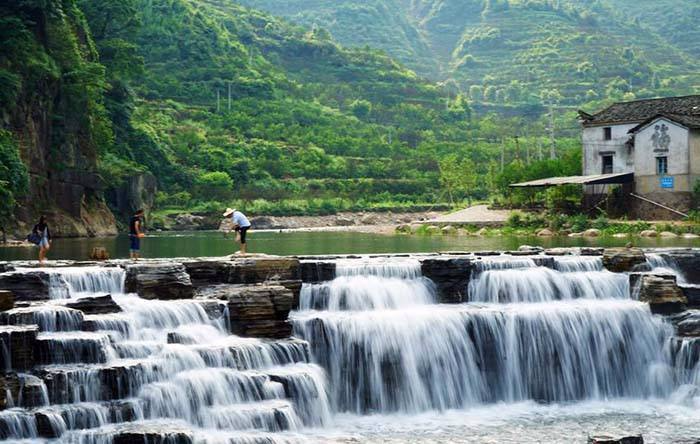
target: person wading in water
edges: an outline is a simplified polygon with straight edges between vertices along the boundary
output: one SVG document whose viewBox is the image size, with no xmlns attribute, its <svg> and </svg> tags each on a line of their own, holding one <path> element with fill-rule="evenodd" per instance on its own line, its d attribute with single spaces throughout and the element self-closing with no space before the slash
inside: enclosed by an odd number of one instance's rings
<svg viewBox="0 0 700 444">
<path fill-rule="evenodd" d="M 51 235 L 49 227 L 46 221 L 46 216 L 42 215 L 39 220 L 39 222 L 33 227 L 32 234 L 37 241 L 37 246 L 40 248 L 39 253 L 39 261 L 42 265 L 45 261 L 47 252 L 51 249 Z"/>
<path fill-rule="evenodd" d="M 236 239 L 240 244 L 240 250 L 235 254 L 241 254 L 245 255 L 247 252 L 247 242 L 246 238 L 247 232 L 251 226 L 251 224 L 246 216 L 241 212 L 235 209 L 228 208 L 223 215 L 223 217 L 231 217 L 233 222 L 233 227 L 237 234 Z"/>
<path fill-rule="evenodd" d="M 143 233 L 142 222 L 142 218 L 144 214 L 144 210 L 138 209 L 130 219 L 129 227 L 130 253 L 130 258 L 133 260 L 138 260 L 140 255 L 140 239 L 146 235 Z"/>
</svg>

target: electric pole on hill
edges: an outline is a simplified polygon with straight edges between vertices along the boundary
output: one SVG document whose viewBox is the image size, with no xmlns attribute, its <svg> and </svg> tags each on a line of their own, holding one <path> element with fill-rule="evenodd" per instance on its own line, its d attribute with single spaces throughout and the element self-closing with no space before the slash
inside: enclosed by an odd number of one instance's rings
<svg viewBox="0 0 700 444">
<path fill-rule="evenodd" d="M 550 143 L 551 141 L 550 150 L 550 159 L 556 159 L 557 155 L 556 154 L 556 148 L 555 127 L 554 110 L 554 106 L 552 102 L 550 102 L 549 105 L 550 110 L 549 115 L 549 128 L 548 128 L 550 135 Z"/>
</svg>

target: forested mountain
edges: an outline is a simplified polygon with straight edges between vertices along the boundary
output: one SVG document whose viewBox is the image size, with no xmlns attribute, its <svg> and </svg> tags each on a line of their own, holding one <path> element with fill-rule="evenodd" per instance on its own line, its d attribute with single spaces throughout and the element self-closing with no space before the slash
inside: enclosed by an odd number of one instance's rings
<svg viewBox="0 0 700 444">
<path fill-rule="evenodd" d="M 259 213 L 327 213 L 343 209 L 395 208 L 422 203 L 430 205 L 450 199 L 482 198 L 507 181 L 499 174 L 523 174 L 525 162 L 541 159 L 547 150 L 539 126 L 492 116 L 473 117 L 467 98 L 419 77 L 386 55 L 369 48 L 346 49 L 338 45 L 323 29 L 304 28 L 227 0 L 25 0 L 0 6 L 3 19 L 0 76 L 12 86 L 2 91 L 0 154 L 5 160 L 0 175 L 2 193 L 19 199 L 16 216 L 27 223 L 41 210 L 62 221 L 61 234 L 77 235 L 111 231 L 114 224 L 100 196 L 105 196 L 114 211 L 126 211 L 152 196 L 154 181 L 158 188 L 157 207 L 219 211 L 221 206 L 236 204 Z M 560 140 L 558 149 L 568 162 L 540 161 L 537 174 L 580 168 L 570 140 Z M 3 201 L 3 220 L 14 207 L 9 199 Z"/>
<path fill-rule="evenodd" d="M 468 93 L 470 99 L 498 106 L 550 102 L 573 106 L 615 99 L 691 93 L 700 89 L 698 54 L 700 6 L 693 0 L 429 0 L 241 0 L 245 4 L 267 10 L 308 26 L 326 28 L 343 44 L 354 46 L 368 45 L 383 49 L 422 75 L 445 82 Z"/>
</svg>

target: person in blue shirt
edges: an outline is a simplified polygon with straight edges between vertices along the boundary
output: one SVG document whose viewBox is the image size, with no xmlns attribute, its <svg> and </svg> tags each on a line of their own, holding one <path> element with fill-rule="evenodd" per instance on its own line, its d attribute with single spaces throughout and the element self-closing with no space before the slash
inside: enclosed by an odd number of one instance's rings
<svg viewBox="0 0 700 444">
<path fill-rule="evenodd" d="M 248 229 L 251 227 L 251 224 L 247 217 L 241 212 L 235 209 L 227 208 L 226 212 L 223 215 L 223 217 L 231 217 L 232 219 L 234 229 L 237 233 L 237 239 L 240 243 L 241 247 L 239 252 L 237 254 L 247 254 L 247 244 L 246 237 Z"/>
</svg>

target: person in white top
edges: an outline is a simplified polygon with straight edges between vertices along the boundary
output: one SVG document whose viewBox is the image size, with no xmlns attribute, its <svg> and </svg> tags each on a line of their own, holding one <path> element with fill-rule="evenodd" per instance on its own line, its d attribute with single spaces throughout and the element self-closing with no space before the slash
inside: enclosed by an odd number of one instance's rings
<svg viewBox="0 0 700 444">
<path fill-rule="evenodd" d="M 247 254 L 247 242 L 246 238 L 248 229 L 252 226 L 247 217 L 241 212 L 235 209 L 227 208 L 222 217 L 232 217 L 233 228 L 237 233 L 236 239 L 240 244 L 241 248 L 237 254 Z"/>
</svg>

